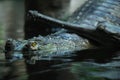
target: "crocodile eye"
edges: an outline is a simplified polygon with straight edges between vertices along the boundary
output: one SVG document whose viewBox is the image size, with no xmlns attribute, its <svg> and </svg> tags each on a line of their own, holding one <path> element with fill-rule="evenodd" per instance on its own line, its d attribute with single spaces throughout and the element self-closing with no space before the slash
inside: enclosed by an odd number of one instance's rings
<svg viewBox="0 0 120 80">
<path fill-rule="evenodd" d="M 34 50 L 38 49 L 38 43 L 34 41 L 32 42 L 31 42 L 30 46 L 32 50 Z"/>
<path fill-rule="evenodd" d="M 37 44 L 37 42 L 32 42 L 31 45 L 33 47 L 35 47 Z"/>
</svg>

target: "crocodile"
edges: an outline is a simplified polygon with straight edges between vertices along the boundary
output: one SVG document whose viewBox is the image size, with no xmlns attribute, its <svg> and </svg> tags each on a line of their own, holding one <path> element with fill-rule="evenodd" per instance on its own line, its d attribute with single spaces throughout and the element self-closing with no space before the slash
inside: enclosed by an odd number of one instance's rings
<svg viewBox="0 0 120 80">
<path fill-rule="evenodd" d="M 120 9 L 120 0 L 88 0 L 85 4 L 74 13 L 68 20 L 69 21 L 63 21 L 47 16 L 36 11 L 31 10 L 28 12 L 27 19 L 28 20 L 46 23 L 46 24 L 61 28 L 59 32 L 53 33 L 51 35 L 45 36 L 40 36 L 36 37 L 26 40 L 19 41 L 11 39 L 6 42 L 5 50 L 6 50 L 5 54 L 7 59 L 10 61 L 14 61 L 16 60 L 25 58 L 27 63 L 31 63 L 35 64 L 35 61 L 38 60 L 51 60 L 55 57 L 64 57 L 75 56 L 73 53 L 76 51 L 78 51 L 91 48 L 91 46 L 93 47 L 91 43 L 92 42 L 100 46 L 105 47 L 119 47 L 120 41 L 120 13 L 119 15 Z"/>
<path fill-rule="evenodd" d="M 45 15 L 38 13 L 40 12 L 34 11 L 29 11 L 28 18 L 30 20 L 41 22 L 41 21 L 47 24 L 52 25 L 56 27 L 59 27 L 67 29 L 73 31 L 75 33 L 76 33 L 81 36 L 93 41 L 94 42 L 100 44 L 102 46 L 120 46 L 117 44 L 120 44 L 119 36 L 120 31 L 120 27 L 119 20 L 120 22 L 119 7 L 120 2 L 119 0 L 113 1 L 115 0 L 88 0 L 83 7 L 77 10 L 70 18 L 67 22 L 55 19 Z M 108 8 L 107 8 L 108 6 L 112 6 Z M 104 43 L 105 42 L 107 43 Z"/>
<path fill-rule="evenodd" d="M 77 56 L 73 54 L 72 53 L 76 51 L 88 49 L 88 48 L 92 47 L 87 39 L 81 37 L 73 33 L 72 34 L 68 33 L 55 33 L 57 34 L 52 34 L 44 37 L 40 35 L 37 37 L 32 38 L 28 40 L 21 40 L 23 41 L 10 39 L 6 42 L 5 51 L 6 49 L 6 59 L 11 62 L 21 59 L 24 59 L 25 58 L 27 63 L 31 64 L 35 64 L 35 61 L 44 60 L 54 60 L 56 59 L 57 61 L 57 57 L 66 57 Z"/>
</svg>

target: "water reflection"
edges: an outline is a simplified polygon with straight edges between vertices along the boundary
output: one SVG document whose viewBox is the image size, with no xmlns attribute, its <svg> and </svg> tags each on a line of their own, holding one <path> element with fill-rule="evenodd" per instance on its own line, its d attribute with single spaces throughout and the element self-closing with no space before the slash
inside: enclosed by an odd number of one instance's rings
<svg viewBox="0 0 120 80">
<path fill-rule="evenodd" d="M 55 80 L 119 80 L 120 78 L 119 73 L 120 75 L 120 56 L 119 58 L 120 53 L 115 51 L 118 49 L 111 48 L 107 48 L 105 49 L 101 48 L 99 49 L 92 49 L 80 51 L 75 53 L 77 55 L 75 56 L 57 58 L 55 60 L 45 61 L 46 60 L 37 61 L 37 63 L 33 65 L 25 63 L 24 60 L 19 60 L 6 65 L 6 62 L 2 60 L 0 60 L 0 68 L 4 70 L 0 71 L 5 73 L 4 74 L 0 73 L 1 74 L 3 74 L 0 76 L 0 80 L 22 80 L 39 80 L 37 79 L 44 80 L 50 80 L 48 79 Z M 68 59 L 71 59 L 71 61 L 66 60 Z M 27 73 L 26 71 L 27 69 Z M 102 56 L 103 55 L 105 56 Z M 13 72 L 10 72 L 11 71 Z"/>
<path fill-rule="evenodd" d="M 27 69 L 28 69 L 29 78 L 30 80 L 35 79 L 48 80 L 48 79 L 57 80 L 61 79 L 68 80 L 115 80 L 120 79 L 119 75 L 120 73 L 120 63 L 119 65 L 120 58 L 115 56 L 119 54 L 119 53 L 113 50 L 105 51 L 100 51 L 101 49 L 93 49 L 95 50 L 91 50 L 91 52 L 93 52 L 98 51 L 98 52 L 94 53 L 87 53 L 86 52 L 87 51 L 83 51 L 80 53 L 79 51 L 79 54 L 82 54 L 81 56 L 79 55 L 73 58 L 74 57 L 69 58 L 73 60 L 72 62 L 70 61 L 62 62 L 58 60 L 59 61 L 41 61 L 39 62 L 35 65 L 28 65 Z M 106 54 L 105 57 L 100 56 L 99 52 L 100 54 L 101 52 L 101 55 Z M 89 57 L 85 55 L 88 54 L 91 54 L 91 56 L 89 55 Z M 85 52 L 87 54 L 85 54 L 82 53 Z M 64 59 L 66 58 L 62 58 L 60 59 Z M 77 52 L 76 54 L 78 54 Z M 89 51 L 90 52 L 90 49 Z"/>
</svg>

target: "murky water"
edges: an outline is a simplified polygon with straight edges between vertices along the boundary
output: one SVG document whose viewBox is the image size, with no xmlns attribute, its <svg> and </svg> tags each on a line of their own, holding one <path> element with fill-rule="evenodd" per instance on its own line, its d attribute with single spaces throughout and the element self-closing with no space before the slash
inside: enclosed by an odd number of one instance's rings
<svg viewBox="0 0 120 80">
<path fill-rule="evenodd" d="M 91 51 L 84 52 L 84 51 L 77 53 L 78 55 L 78 57 L 69 58 L 73 60 L 74 61 L 69 61 L 65 60 L 61 61 L 40 61 L 35 64 L 37 65 L 30 65 L 25 63 L 24 60 L 20 60 L 12 63 L 10 64 L 6 63 L 4 56 L 4 53 L 1 53 L 2 51 L 2 49 L 0 49 L 0 76 L 0 80 L 120 80 L 120 52 L 116 52 L 111 50 L 112 49 L 104 49 L 92 51 L 90 52 Z M 7 5 L 4 5 L 5 2 L 0 2 L 0 19 L 0 45 L 3 45 L 5 41 L 6 37 L 6 36 L 8 37 L 17 38 L 15 39 L 23 38 L 23 33 L 22 28 L 23 27 L 18 27 L 24 24 L 20 21 L 18 21 L 16 24 L 17 25 L 10 24 L 12 25 L 6 24 L 10 27 L 3 27 L 6 26 L 4 15 L 5 16 L 6 16 L 4 13 L 3 7 L 7 6 L 7 8 L 10 8 L 11 4 L 10 5 L 8 0 Z M 18 26 L 17 28 L 11 27 L 9 26 L 16 26 L 16 25 Z M 16 32 L 11 30 L 14 30 L 11 28 L 14 28 L 15 30 L 19 30 Z M 19 34 L 20 32 L 20 35 L 14 36 L 15 34 Z M 5 33 L 6 30 L 10 31 L 7 33 Z M 12 35 L 7 36 L 8 35 L 9 32 Z M 6 12 L 7 13 L 10 11 Z M 16 21 L 16 18 L 15 19 Z M 8 21 L 9 23 L 9 20 Z"/>
<path fill-rule="evenodd" d="M 24 2 L 21 0 L 18 2 L 17 0 L 17 2 L 14 0 L 0 0 L 0 80 L 4 80 L 3 77 L 4 76 L 8 73 L 9 73 L 10 68 L 11 70 L 10 66 L 7 66 L 6 64 L 5 57 L 3 52 L 5 41 L 9 38 L 19 39 L 23 39 L 24 35 L 23 31 L 24 19 Z"/>
</svg>

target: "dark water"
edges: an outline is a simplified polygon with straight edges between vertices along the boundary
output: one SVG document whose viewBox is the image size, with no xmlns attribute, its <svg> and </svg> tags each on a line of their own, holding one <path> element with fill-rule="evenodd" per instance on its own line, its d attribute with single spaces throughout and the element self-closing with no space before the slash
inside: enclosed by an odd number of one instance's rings
<svg viewBox="0 0 120 80">
<path fill-rule="evenodd" d="M 86 51 L 76 52 L 77 56 L 78 57 L 70 57 L 69 59 L 73 60 L 71 61 L 69 61 L 66 59 L 61 58 L 61 60 L 47 61 L 40 61 L 38 62 L 34 65 L 30 65 L 25 63 L 24 60 L 20 60 L 12 63 L 10 65 L 9 63 L 5 61 L 4 54 L 1 48 L 0 51 L 0 80 L 120 80 L 120 53 L 117 48 L 117 50 L 113 49 L 115 48 L 111 48 L 109 49 L 103 49 Z M 4 46 L 3 45 L 5 41 L 4 41 L 6 37 L 5 36 L 9 33 L 4 33 L 6 29 L 4 28 L 4 24 L 1 24 L 5 21 L 3 20 L 1 20 L 0 31 L 0 46 Z M 16 38 L 17 38 L 21 36 L 21 35 L 16 36 L 18 37 L 12 36 Z M 20 32 L 23 36 L 22 32 L 23 33 L 22 31 L 17 31 Z M 1 16 L 3 15 L 5 14 L 1 14 Z M 0 10 L 2 10 L 1 8 Z M 17 22 L 16 24 L 18 24 Z M 18 29 L 17 27 L 16 29 Z M 10 32 L 12 32 L 11 30 Z"/>
<path fill-rule="evenodd" d="M 0 62 L 0 66 L 1 72 L 0 70 L 1 77 L 0 75 L 0 80 L 50 80 L 48 79 L 55 80 L 120 80 L 120 75 L 119 77 L 120 71 L 120 52 L 117 52 L 112 50 L 106 51 L 92 50 L 91 52 L 89 51 L 91 55 L 91 57 L 85 50 L 85 54 L 84 55 L 84 51 L 75 53 L 78 54 L 77 57 L 68 57 L 73 61 L 68 61 L 67 58 L 60 58 L 59 60 L 47 61 L 38 61 L 36 64 L 32 65 L 24 63 L 24 60 L 19 60 L 14 62 L 10 64 L 6 63 L 5 65 L 5 60 L 1 59 Z M 95 51 L 100 51 L 98 52 L 93 52 Z M 102 56 L 100 55 L 104 55 L 104 57 Z M 92 52 L 94 53 L 91 53 Z M 100 53 L 102 54 L 99 54 Z"/>
</svg>

